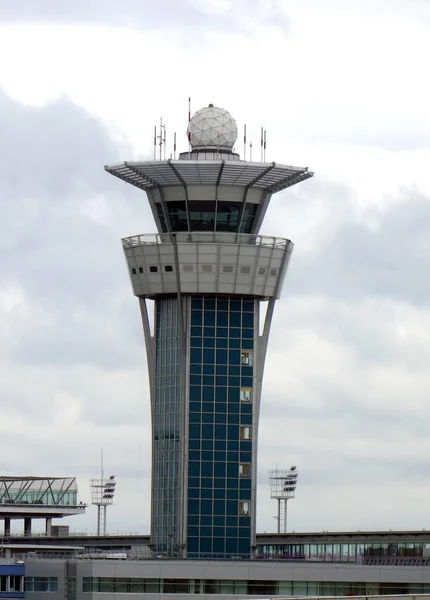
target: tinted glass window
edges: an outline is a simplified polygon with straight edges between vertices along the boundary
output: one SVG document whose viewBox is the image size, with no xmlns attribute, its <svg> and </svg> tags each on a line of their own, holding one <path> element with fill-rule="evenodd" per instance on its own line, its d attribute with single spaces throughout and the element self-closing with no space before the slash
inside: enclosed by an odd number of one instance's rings
<svg viewBox="0 0 430 600">
<path fill-rule="evenodd" d="M 220 201 L 219 203 L 218 201 L 216 224 L 217 231 L 237 231 L 239 221 L 241 202 L 226 202 Z"/>
</svg>

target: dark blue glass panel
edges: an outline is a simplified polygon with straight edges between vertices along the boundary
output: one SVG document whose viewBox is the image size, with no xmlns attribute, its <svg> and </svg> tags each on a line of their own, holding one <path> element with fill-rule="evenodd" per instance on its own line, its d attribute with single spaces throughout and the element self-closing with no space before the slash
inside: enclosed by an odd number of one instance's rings
<svg viewBox="0 0 430 600">
<path fill-rule="evenodd" d="M 215 416 L 215 423 L 218 424 L 224 424 L 224 426 L 227 422 L 227 415 L 222 413 L 215 413 L 214 418 Z"/>
<path fill-rule="evenodd" d="M 200 497 L 200 488 L 193 488 L 189 487 L 188 492 L 188 498 L 191 499 L 199 499 Z"/>
<path fill-rule="evenodd" d="M 218 486 L 218 484 L 214 484 L 214 498 L 217 499 L 224 499 L 225 497 L 226 492 L 224 488 L 224 484 L 220 483 Z"/>
<path fill-rule="evenodd" d="M 211 327 L 215 326 L 216 320 L 216 313 L 211 311 L 211 312 L 205 310 L 204 317 L 204 324 L 205 328 L 207 327 Z"/>
<path fill-rule="evenodd" d="M 195 553 L 197 554 L 199 550 L 199 538 L 197 537 L 192 537 L 188 536 L 187 539 L 187 549 L 188 553 Z"/>
<path fill-rule="evenodd" d="M 250 414 L 242 414 L 241 417 L 241 424 L 244 425 L 251 425 L 252 423 L 252 415 Z"/>
<path fill-rule="evenodd" d="M 200 423 L 201 417 L 199 413 L 195 412 L 190 412 L 189 419 L 190 423 Z"/>
<path fill-rule="evenodd" d="M 227 461 L 230 462 L 238 462 L 239 460 L 239 452 L 229 451 L 227 453 Z"/>
<path fill-rule="evenodd" d="M 224 498 L 225 496 L 225 478 L 214 478 L 214 489 L 216 489 L 220 490 L 221 494 L 219 495 L 214 496 Z"/>
<path fill-rule="evenodd" d="M 217 403 L 220 402 L 218 403 L 226 402 L 227 400 L 227 387 L 217 387 L 215 390 L 215 398 Z"/>
<path fill-rule="evenodd" d="M 202 412 L 208 412 L 213 413 L 213 409 L 214 407 L 213 402 L 203 402 L 202 405 Z"/>
<path fill-rule="evenodd" d="M 213 423 L 213 416 L 214 416 L 212 412 L 208 413 L 202 413 L 201 416 L 201 421 L 204 423 Z"/>
<path fill-rule="evenodd" d="M 212 527 L 201 527 L 200 531 L 201 539 L 208 538 L 211 540 L 212 538 Z M 211 518 L 210 521 L 210 525 L 212 521 L 212 519 Z"/>
<path fill-rule="evenodd" d="M 251 489 L 247 490 L 241 490 L 240 493 L 240 498 L 242 501 L 251 500 Z"/>
<path fill-rule="evenodd" d="M 225 365 L 227 364 L 228 355 L 227 350 L 221 349 L 223 350 L 217 349 L 216 351 L 215 360 L 218 366 L 222 364 Z"/>
<path fill-rule="evenodd" d="M 214 376 L 204 375 L 202 379 L 203 379 L 203 385 L 206 386 L 214 386 Z"/>
<path fill-rule="evenodd" d="M 203 338 L 200 336 L 196 337 L 192 337 L 190 342 L 190 346 L 194 348 L 201 348 L 202 346 Z"/>
<path fill-rule="evenodd" d="M 236 489 L 228 489 L 227 492 L 227 498 L 230 500 L 235 500 L 239 498 L 239 491 Z"/>
<path fill-rule="evenodd" d="M 253 329 L 254 327 L 254 314 L 248 313 L 242 313 L 242 327 L 245 328 L 249 328 Z"/>
<path fill-rule="evenodd" d="M 198 526 L 199 524 L 199 517 L 197 516 L 189 516 L 188 519 L 188 524 L 191 526 Z"/>
<path fill-rule="evenodd" d="M 239 449 L 239 445 L 240 443 L 238 439 L 233 438 L 229 438 L 227 444 L 227 450 L 230 452 L 235 451 L 233 452 L 237 452 Z"/>
<path fill-rule="evenodd" d="M 228 380 L 226 376 L 219 375 L 217 374 L 215 382 L 216 382 L 216 386 L 220 386 L 225 387 L 228 385 Z"/>
<path fill-rule="evenodd" d="M 216 345 L 218 349 L 221 348 L 228 348 L 228 338 L 218 338 L 216 341 Z"/>
<path fill-rule="evenodd" d="M 232 312 L 230 315 L 230 320 L 229 324 L 230 328 L 234 327 L 235 328 L 240 328 L 241 326 L 241 316 L 242 316 L 240 312 L 234 313 L 236 312 Z"/>
<path fill-rule="evenodd" d="M 212 542 L 211 538 L 200 538 L 200 553 L 202 554 L 206 554 L 204 553 L 210 554 L 212 551 Z"/>
<path fill-rule="evenodd" d="M 190 362 L 193 363 L 201 363 L 202 361 L 202 350 L 199 348 L 191 348 L 190 351 Z"/>
<path fill-rule="evenodd" d="M 201 514 L 204 515 L 212 515 L 212 501 L 210 500 L 202 500 L 201 503 Z"/>
<path fill-rule="evenodd" d="M 238 528 L 236 527 L 227 527 L 226 530 L 226 534 L 229 538 L 233 538 L 238 537 Z"/>
<path fill-rule="evenodd" d="M 214 476 L 222 478 L 225 477 L 226 471 L 226 464 L 224 463 L 215 463 L 214 466 Z"/>
<path fill-rule="evenodd" d="M 230 299 L 230 311 L 237 311 L 241 312 L 242 310 L 242 302 L 243 301 L 239 300 Z"/>
<path fill-rule="evenodd" d="M 240 377 L 233 376 L 229 376 L 229 387 L 234 387 L 238 389 L 240 387 L 241 381 Z"/>
<path fill-rule="evenodd" d="M 225 327 L 217 327 L 216 333 L 216 337 L 219 338 L 227 338 L 228 336 L 228 329 Z"/>
<path fill-rule="evenodd" d="M 190 389 L 190 411 L 191 409 L 191 405 L 196 403 L 191 401 L 200 401 L 201 397 L 201 388 L 200 384 L 195 386 L 191 386 Z"/>
<path fill-rule="evenodd" d="M 207 485 L 211 485 L 210 481 L 209 483 L 209 478 L 211 478 L 213 474 L 214 465 L 213 462 L 205 461 L 207 462 L 202 462 L 201 469 L 202 477 L 204 477 L 208 479 L 206 482 Z"/>
<path fill-rule="evenodd" d="M 242 377 L 252 377 L 253 375 L 253 367 L 251 366 L 242 366 L 241 369 L 241 373 Z"/>
<path fill-rule="evenodd" d="M 202 336 L 202 327 L 198 326 L 192 326 L 191 329 L 191 335 L 192 339 L 193 337 L 198 338 Z"/>
<path fill-rule="evenodd" d="M 254 331 L 251 329 L 243 329 L 242 332 L 242 338 L 244 339 L 248 338 L 246 339 L 254 338 Z M 243 341 L 242 343 L 242 348 L 243 346 Z"/>
<path fill-rule="evenodd" d="M 232 500 L 228 500 L 226 504 L 226 514 L 230 516 L 237 515 L 238 515 L 238 502 L 236 502 Z"/>
<path fill-rule="evenodd" d="M 205 338 L 210 337 L 215 337 L 215 328 L 213 327 L 206 327 L 205 325 L 204 330 L 204 336 Z"/>
<path fill-rule="evenodd" d="M 202 450 L 212 450 L 213 448 L 213 443 L 214 443 L 212 439 L 208 439 L 210 440 L 202 440 L 201 443 Z"/>
<path fill-rule="evenodd" d="M 242 345 L 241 340 L 237 338 L 237 339 L 232 336 L 230 336 L 229 343 L 229 348 L 232 349 L 238 349 L 242 347 Z"/>
<path fill-rule="evenodd" d="M 199 425 L 194 424 L 190 423 L 189 426 L 189 435 L 190 439 L 201 439 L 201 429 Z"/>
<path fill-rule="evenodd" d="M 226 439 L 226 426 L 224 425 L 215 424 L 215 437 L 217 441 Z"/>
<path fill-rule="evenodd" d="M 252 460 L 252 450 L 246 451 L 241 450 L 240 455 L 240 461 L 243 462 L 249 462 L 249 464 Z M 243 446 L 245 442 L 241 442 L 241 446 Z M 247 445 L 251 444 L 248 442 L 246 442 Z"/>
<path fill-rule="evenodd" d="M 211 477 L 203 477 L 203 475 L 207 475 L 207 473 L 204 473 L 204 470 L 202 466 L 202 470 L 201 487 L 204 488 L 208 488 L 212 489 L 213 483 L 213 481 Z M 212 497 L 210 496 L 205 496 L 208 497 Z"/>
<path fill-rule="evenodd" d="M 201 411 L 201 402 L 192 401 L 191 403 L 190 401 L 190 412 L 195 412 L 200 413 Z M 201 389 L 202 388 L 198 388 L 199 392 Z"/>
<path fill-rule="evenodd" d="M 192 310 L 191 315 L 191 325 L 194 326 L 202 326 L 203 322 L 203 312 L 200 310 Z"/>
<path fill-rule="evenodd" d="M 217 310 L 220 311 L 228 311 L 229 307 L 229 301 L 226 299 L 217 299 Z"/>
<path fill-rule="evenodd" d="M 215 451 L 214 453 L 215 457 L 215 461 L 224 462 L 226 459 L 226 451 Z"/>
<path fill-rule="evenodd" d="M 206 375 L 213 375 L 215 371 L 215 367 L 214 364 L 204 364 L 203 367 L 203 374 Z"/>
<path fill-rule="evenodd" d="M 202 517 L 201 515 L 200 524 L 202 526 L 209 527 L 212 525 L 212 521 L 211 516 L 207 516 L 203 515 Z"/>
<path fill-rule="evenodd" d="M 228 369 L 226 365 L 224 365 L 216 364 L 216 374 L 219 375 L 227 375 Z"/>
<path fill-rule="evenodd" d="M 229 366 L 229 375 L 232 376 L 240 376 L 240 370 L 241 370 L 240 366 L 236 365 L 232 366 Z"/>
<path fill-rule="evenodd" d="M 200 475 L 200 463 L 198 462 L 189 462 L 188 468 L 189 474 L 189 476 L 195 476 L 199 477 Z"/>
<path fill-rule="evenodd" d="M 196 477 L 189 477 L 188 480 L 188 484 L 190 488 L 199 488 L 200 486 L 200 478 Z"/>
<path fill-rule="evenodd" d="M 200 494 L 202 499 L 211 499 L 213 496 L 213 492 L 212 488 L 204 488 L 202 487 L 201 491 L 200 489 Z"/>
<path fill-rule="evenodd" d="M 250 544 L 248 540 L 244 539 L 239 539 L 238 548 L 238 550 L 239 554 L 244 555 L 249 555 L 250 551 Z"/>
<path fill-rule="evenodd" d="M 226 541 L 226 555 L 237 555 L 237 553 L 238 541 L 234 538 L 227 538 Z"/>
<path fill-rule="evenodd" d="M 215 338 L 205 338 L 204 343 L 205 347 L 208 348 L 215 348 Z"/>
<path fill-rule="evenodd" d="M 240 420 L 240 418 L 239 413 L 232 413 L 230 410 L 228 418 L 228 422 L 231 424 L 239 424 Z"/>
<path fill-rule="evenodd" d="M 217 400 L 215 404 L 215 411 L 218 413 L 226 413 L 227 411 L 227 405 L 225 402 L 221 402 Z"/>
<path fill-rule="evenodd" d="M 218 515 L 219 516 L 214 516 L 213 521 L 214 528 L 215 527 L 221 527 L 225 528 L 224 506 L 224 502 L 214 502 L 214 515 Z"/>
<path fill-rule="evenodd" d="M 227 528 L 228 527 L 237 527 L 238 521 L 238 515 L 236 514 L 235 513 L 234 517 L 227 516 L 226 521 Z"/>
<path fill-rule="evenodd" d="M 238 477 L 238 467 L 236 464 L 232 463 L 228 463 L 227 466 L 227 476 L 230 478 L 234 477 Z"/>
<path fill-rule="evenodd" d="M 204 301 L 204 307 L 205 313 L 216 310 L 215 309 L 215 299 L 213 298 L 205 298 Z"/>
<path fill-rule="evenodd" d="M 200 504 L 199 500 L 192 499 L 188 499 L 188 510 L 189 514 L 194 514 L 198 515 L 199 513 L 199 504 Z"/>
<path fill-rule="evenodd" d="M 215 351 L 212 349 L 208 349 L 204 348 L 203 353 L 203 362 L 206 364 L 213 364 L 215 360 Z"/>
<path fill-rule="evenodd" d="M 242 349 L 247 350 L 252 350 L 253 348 L 253 339 L 243 339 L 242 342 Z"/>
<path fill-rule="evenodd" d="M 214 527 L 213 530 L 213 537 L 215 538 L 219 538 L 224 537 L 225 533 L 225 528 L 223 527 Z M 217 541 L 219 549 L 224 547 L 224 543 L 223 541 L 218 539 L 214 539 L 214 553 L 215 551 L 215 545 Z"/>
<path fill-rule="evenodd" d="M 191 307 L 192 305 L 192 309 L 196 308 L 197 309 L 202 309 L 203 307 L 203 299 L 198 297 L 193 297 Z"/>
<path fill-rule="evenodd" d="M 243 300 L 243 311 L 246 312 L 254 312 L 254 301 L 247 300 Z"/>
<path fill-rule="evenodd" d="M 198 386 L 201 385 L 201 379 L 202 379 L 200 375 L 190 375 L 190 384 Z"/>
<path fill-rule="evenodd" d="M 213 402 L 214 396 L 214 390 L 212 386 L 210 386 L 201 388 L 202 390 L 202 398 L 204 402 L 211 401 Z"/>
<path fill-rule="evenodd" d="M 188 536 L 190 536 L 197 537 L 199 534 L 199 527 L 189 525 L 188 528 Z"/>
<path fill-rule="evenodd" d="M 239 537 L 241 538 L 245 538 L 249 536 L 250 534 L 250 527 L 239 527 Z"/>
<path fill-rule="evenodd" d="M 241 380 L 241 386 L 244 387 L 253 387 L 253 378 L 251 377 L 243 377 L 242 375 Z"/>
<path fill-rule="evenodd" d="M 240 351 L 238 350 L 229 350 L 229 364 L 232 365 L 240 365 Z"/>
<path fill-rule="evenodd" d="M 201 375 L 202 369 L 202 368 L 201 364 L 191 364 L 190 367 L 190 374 L 197 375 Z"/>
<path fill-rule="evenodd" d="M 193 445 L 193 449 L 189 451 L 189 458 L 190 462 L 195 461 L 198 463 L 200 460 L 200 448 L 201 440 L 192 440 Z M 191 440 L 189 443 L 190 449 L 191 447 Z M 199 474 L 200 470 L 198 473 Z"/>
</svg>

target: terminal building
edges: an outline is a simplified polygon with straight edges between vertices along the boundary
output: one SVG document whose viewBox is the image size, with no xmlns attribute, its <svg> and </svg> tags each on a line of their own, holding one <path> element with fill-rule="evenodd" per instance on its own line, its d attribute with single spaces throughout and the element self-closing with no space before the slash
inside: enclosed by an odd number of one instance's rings
<svg viewBox="0 0 430 600">
<path fill-rule="evenodd" d="M 241 160 L 234 147 L 237 137 L 237 124 L 227 111 L 210 105 L 190 118 L 188 133 L 189 148 L 176 159 L 118 163 L 105 168 L 110 173 L 146 192 L 159 233 L 124 238 L 123 246 L 134 294 L 138 297 L 145 336 L 151 396 L 152 439 L 153 443 L 151 536 L 109 535 L 88 536 L 69 534 L 66 528 L 53 527 L 51 519 L 85 512 L 85 505 L 78 503 L 75 479 L 5 478 L 0 483 L 0 519 L 4 519 L 4 531 L 0 541 L 0 598 L 23 597 L 35 600 L 125 600 L 133 597 L 201 599 L 214 595 L 226 600 L 251 598 L 379 596 L 430 594 L 430 531 L 283 533 L 256 533 L 256 468 L 259 412 L 266 350 L 276 300 L 279 296 L 294 244 L 287 239 L 264 236 L 259 233 L 271 196 L 313 176 L 308 169 L 265 162 L 263 151 L 260 162 Z M 31 519 L 45 518 L 45 535 L 32 536 Z M 13 535 L 10 519 L 24 520 L 22 535 Z M 149 313 L 148 300 L 155 301 L 154 320 Z"/>
</svg>

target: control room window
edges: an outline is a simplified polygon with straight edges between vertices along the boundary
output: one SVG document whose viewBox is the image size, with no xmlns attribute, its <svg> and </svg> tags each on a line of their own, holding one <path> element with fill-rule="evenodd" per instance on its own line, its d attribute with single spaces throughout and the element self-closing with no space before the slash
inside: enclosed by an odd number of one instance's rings
<svg viewBox="0 0 430 600">
<path fill-rule="evenodd" d="M 250 477 L 251 475 L 251 464 L 249 463 L 240 463 L 239 466 L 239 476 L 242 477 Z"/>
<path fill-rule="evenodd" d="M 240 429 L 240 439 L 243 440 L 250 440 L 251 438 L 251 428 L 248 426 L 242 426 Z"/>
<path fill-rule="evenodd" d="M 242 515 L 249 515 L 250 505 L 249 501 L 240 501 L 239 504 L 239 514 Z"/>
<path fill-rule="evenodd" d="M 241 388 L 240 391 L 240 401 L 243 402 L 252 402 L 252 396 L 253 392 L 252 388 Z"/>
<path fill-rule="evenodd" d="M 241 365 L 252 366 L 252 352 L 243 350 L 241 353 Z"/>
</svg>

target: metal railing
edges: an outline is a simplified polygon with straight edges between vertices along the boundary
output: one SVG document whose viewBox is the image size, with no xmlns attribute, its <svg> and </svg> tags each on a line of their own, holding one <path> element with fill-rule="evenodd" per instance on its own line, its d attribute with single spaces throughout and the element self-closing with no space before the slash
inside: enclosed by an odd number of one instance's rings
<svg viewBox="0 0 430 600">
<path fill-rule="evenodd" d="M 229 232 L 178 232 L 176 233 L 148 234 L 144 234 L 128 237 L 122 239 L 123 247 L 127 248 L 144 245 L 173 244 L 176 239 L 176 243 L 206 243 L 204 244 L 218 243 L 240 245 L 249 245 L 285 249 L 291 242 L 284 238 L 250 234 L 241 234 Z"/>
</svg>

